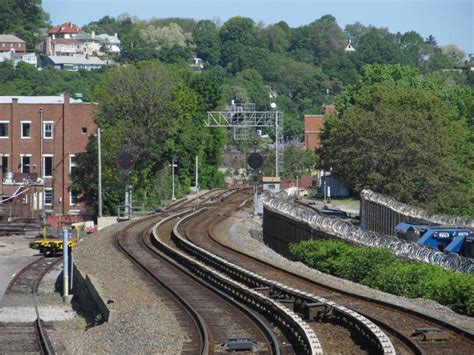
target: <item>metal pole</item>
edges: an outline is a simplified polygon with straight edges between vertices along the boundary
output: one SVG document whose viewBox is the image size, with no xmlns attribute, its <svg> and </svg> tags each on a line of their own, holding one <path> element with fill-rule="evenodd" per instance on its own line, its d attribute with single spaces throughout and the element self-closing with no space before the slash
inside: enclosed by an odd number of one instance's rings
<svg viewBox="0 0 474 355">
<path fill-rule="evenodd" d="M 128 187 L 128 192 L 129 210 L 128 208 L 129 214 L 128 218 L 130 221 L 132 214 L 132 186 L 130 184 L 130 173 L 129 175 L 128 184 L 127 189 Z"/>
<path fill-rule="evenodd" d="M 40 120 L 40 157 L 39 172 L 41 178 L 42 176 L 42 169 L 43 151 L 43 109 L 41 106 L 39 110 Z M 44 202 L 43 200 L 43 204 L 44 206 Z M 53 153 L 54 155 L 54 150 Z"/>
<path fill-rule="evenodd" d="M 323 193 L 324 199 L 324 205 L 326 205 L 327 198 L 326 195 L 327 197 L 326 192 L 326 183 L 325 179 L 323 185 L 324 189 Z"/>
<path fill-rule="evenodd" d="M 197 190 L 199 190 L 198 177 L 199 179 L 198 164 L 198 157 L 196 154 L 195 161 L 195 188 L 196 186 Z"/>
<path fill-rule="evenodd" d="M 74 263 L 74 259 L 73 254 L 74 256 L 73 249 L 72 247 L 71 250 L 71 259 L 70 282 L 70 287 L 71 291 L 73 288 L 73 277 Z"/>
<path fill-rule="evenodd" d="M 297 194 L 297 198 L 298 200 L 300 196 L 299 189 L 299 177 L 300 176 L 296 175 L 296 180 Z"/>
<path fill-rule="evenodd" d="M 98 217 L 102 217 L 102 182 L 101 153 L 101 130 L 99 127 L 98 130 L 97 134 L 98 140 Z"/>
<path fill-rule="evenodd" d="M 171 163 L 172 171 L 172 201 L 174 201 L 176 200 L 175 193 L 175 181 L 174 177 L 175 159 L 173 156 L 172 161 L 172 165 Z"/>
<path fill-rule="evenodd" d="M 198 208 L 199 204 L 199 180 L 198 163 L 198 157 L 197 154 L 195 158 L 196 166 L 196 172 L 195 183 L 197 196 L 196 199 L 196 209 Z"/>
<path fill-rule="evenodd" d="M 276 112 L 275 115 L 275 176 L 278 177 L 279 177 L 279 170 L 278 163 L 279 151 L 278 124 L 278 112 Z"/>
<path fill-rule="evenodd" d="M 257 183 L 254 179 L 254 188 L 253 186 L 254 194 L 254 215 L 257 215 L 258 211 L 258 200 L 257 187 Z"/>
<path fill-rule="evenodd" d="M 63 300 L 66 300 L 68 296 L 69 292 L 69 285 L 68 278 L 69 280 L 68 261 L 68 230 L 65 228 L 62 229 L 63 239 Z"/>
</svg>

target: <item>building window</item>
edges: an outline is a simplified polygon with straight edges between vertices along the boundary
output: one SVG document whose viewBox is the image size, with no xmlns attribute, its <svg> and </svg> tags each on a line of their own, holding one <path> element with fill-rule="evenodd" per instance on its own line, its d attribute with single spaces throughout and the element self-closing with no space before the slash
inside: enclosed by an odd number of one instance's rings
<svg viewBox="0 0 474 355">
<path fill-rule="evenodd" d="M 53 129 L 54 127 L 53 122 L 43 122 L 43 138 L 46 139 L 53 139 Z"/>
<path fill-rule="evenodd" d="M 5 47 L 5 43 L 2 43 L 2 47 Z"/>
<path fill-rule="evenodd" d="M 8 166 L 8 162 L 9 156 L 7 155 L 2 155 L 1 159 L 2 167 L 2 174 L 6 174 L 9 171 Z"/>
<path fill-rule="evenodd" d="M 87 132 L 87 127 L 82 127 L 81 131 L 82 129 L 82 134 L 86 134 Z"/>
<path fill-rule="evenodd" d="M 31 155 L 21 155 L 21 172 L 24 173 L 30 173 Z"/>
<path fill-rule="evenodd" d="M 51 155 L 43 155 L 43 177 L 52 177 L 53 175 L 53 156 Z"/>
<path fill-rule="evenodd" d="M 51 188 L 45 188 L 44 191 L 44 204 L 47 205 L 52 205 L 53 199 L 53 192 Z"/>
<path fill-rule="evenodd" d="M 76 156 L 74 155 L 70 155 L 70 162 L 69 167 L 70 167 L 69 171 L 70 175 L 73 175 L 74 171 L 74 169 L 76 166 Z"/>
<path fill-rule="evenodd" d="M 25 139 L 26 138 L 31 138 L 31 121 L 22 121 L 21 124 L 21 138 Z"/>
<path fill-rule="evenodd" d="M 0 121 L 0 138 L 8 138 L 9 134 L 9 121 Z"/>
<path fill-rule="evenodd" d="M 72 189 L 71 188 L 70 195 L 70 205 L 73 206 L 77 205 L 78 203 L 78 192 L 76 190 Z"/>
</svg>

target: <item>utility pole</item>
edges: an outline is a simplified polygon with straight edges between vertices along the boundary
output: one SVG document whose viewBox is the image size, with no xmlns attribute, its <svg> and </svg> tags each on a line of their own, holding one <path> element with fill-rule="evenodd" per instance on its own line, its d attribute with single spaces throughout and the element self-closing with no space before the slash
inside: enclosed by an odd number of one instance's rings
<svg viewBox="0 0 474 355">
<path fill-rule="evenodd" d="M 101 151 L 101 130 L 99 127 L 97 132 L 98 144 L 98 217 L 102 217 L 102 182 Z"/>
</svg>

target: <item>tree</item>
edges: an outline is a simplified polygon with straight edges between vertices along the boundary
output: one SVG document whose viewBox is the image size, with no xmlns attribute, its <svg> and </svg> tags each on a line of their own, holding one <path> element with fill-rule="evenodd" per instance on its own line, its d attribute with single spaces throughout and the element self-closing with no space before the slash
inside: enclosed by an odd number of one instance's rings
<svg viewBox="0 0 474 355">
<path fill-rule="evenodd" d="M 393 36 L 382 31 L 374 28 L 361 37 L 356 51 L 353 57 L 359 68 L 366 64 L 372 64 L 376 63 L 381 64 L 394 64 L 400 62 L 400 51 L 394 42 Z"/>
<path fill-rule="evenodd" d="M 197 56 L 212 65 L 218 64 L 220 59 L 221 45 L 220 43 L 219 32 L 215 23 L 209 20 L 202 20 L 198 22 L 194 31 L 194 38 L 196 45 L 196 52 Z"/>
<path fill-rule="evenodd" d="M 117 205 L 122 199 L 124 188 L 124 177 L 116 162 L 118 154 L 124 147 L 123 143 L 125 138 L 130 142 L 130 150 L 136 160 L 131 175 L 131 182 L 136 200 L 144 200 L 148 207 L 156 207 L 161 199 L 166 198 L 160 191 L 167 188 L 166 169 L 173 156 L 180 156 L 178 177 L 182 193 L 186 193 L 191 183 L 190 177 L 194 172 L 194 156 L 199 154 L 202 168 L 205 172 L 201 183 L 203 187 L 218 186 L 224 182 L 221 175 L 217 172 L 223 141 L 219 132 L 212 137 L 201 124 L 205 114 L 202 110 L 210 106 L 199 106 L 198 93 L 189 87 L 189 81 L 193 74 L 174 67 L 154 62 L 140 62 L 136 64 L 115 68 L 107 73 L 96 89 L 95 98 L 99 104 L 96 119 L 97 124 L 103 129 L 102 141 L 103 147 L 104 199 L 105 213 L 114 213 Z M 93 137 L 85 153 L 80 155 L 74 177 L 75 188 L 84 192 L 84 200 L 94 207 L 97 193 L 96 174 L 90 167 L 96 159 L 96 142 Z M 200 102 L 212 102 L 212 99 L 204 98 Z"/>
<path fill-rule="evenodd" d="M 343 50 L 347 42 L 344 34 L 338 25 L 335 18 L 330 15 L 326 15 L 299 30 L 299 46 L 311 50 L 315 65 L 322 65 L 328 58 L 337 53 L 343 54 Z"/>
<path fill-rule="evenodd" d="M 401 51 L 401 64 L 417 67 L 419 68 L 424 56 L 428 53 L 428 47 L 421 36 L 415 31 L 411 31 L 403 34 L 396 34 L 399 38 L 399 44 Z"/>
<path fill-rule="evenodd" d="M 462 64 L 466 55 L 466 53 L 457 46 L 453 44 L 448 44 L 448 45 L 441 47 L 442 52 L 455 64 Z"/>
<path fill-rule="evenodd" d="M 155 50 L 159 51 L 164 48 L 179 47 L 186 47 L 192 43 L 192 38 L 190 34 L 184 32 L 176 23 L 172 23 L 167 26 L 157 27 L 150 25 L 144 29 L 140 31 L 141 36 L 149 45 L 153 46 Z"/>
<path fill-rule="evenodd" d="M 223 44 L 230 42 L 233 44 L 241 44 L 247 46 L 253 46 L 257 44 L 258 38 L 258 30 L 253 19 L 238 16 L 231 18 L 225 22 L 220 31 L 220 39 Z"/>
<path fill-rule="evenodd" d="M 322 139 L 322 146 L 318 152 L 320 156 L 319 166 L 326 168 L 332 167 L 333 175 L 356 191 L 368 188 L 389 195 L 408 204 L 419 204 L 428 209 L 435 211 L 472 214 L 473 192 L 472 142 L 468 140 L 469 133 L 458 110 L 428 87 L 435 83 L 417 78 L 416 71 L 407 67 L 393 66 L 384 71 L 382 66 L 369 66 L 357 86 L 348 90 L 338 100 L 338 114 L 327 119 Z"/>
<path fill-rule="evenodd" d="M 360 40 L 364 35 L 368 33 L 373 26 L 365 26 L 359 22 L 355 22 L 354 24 L 349 24 L 345 26 L 344 32 L 348 39 L 351 39 L 352 44 L 356 49 L 358 45 Z"/>
<path fill-rule="evenodd" d="M 264 34 L 266 38 L 267 43 L 267 47 L 271 52 L 285 53 L 288 49 L 290 45 L 291 28 L 284 22 L 280 22 L 276 24 L 268 27 L 264 30 Z"/>
</svg>

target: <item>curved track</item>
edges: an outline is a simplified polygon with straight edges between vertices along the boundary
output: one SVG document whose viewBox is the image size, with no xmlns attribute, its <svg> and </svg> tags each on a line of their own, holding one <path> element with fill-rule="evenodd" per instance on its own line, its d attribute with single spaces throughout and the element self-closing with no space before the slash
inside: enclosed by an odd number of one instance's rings
<svg viewBox="0 0 474 355">
<path fill-rule="evenodd" d="M 33 261 L 18 272 L 12 281 L 8 285 L 5 296 L 20 298 L 26 303 L 31 305 L 34 309 L 36 319 L 33 323 L 27 322 L 9 322 L 0 324 L 0 348 L 2 353 L 31 353 L 54 354 L 54 350 L 51 345 L 43 322 L 40 318 L 36 296 L 39 284 L 44 275 L 62 260 L 42 257 Z"/>
<path fill-rule="evenodd" d="M 408 353 L 429 354 L 433 353 L 454 354 L 472 353 L 473 343 L 471 336 L 442 323 L 427 319 L 421 315 L 386 304 L 369 300 L 354 294 L 344 293 L 269 264 L 230 248 L 218 242 L 216 238 L 212 238 L 213 227 L 216 223 L 225 218 L 227 212 L 221 208 L 208 213 L 206 219 L 201 218 L 186 229 L 186 236 L 196 244 L 234 263 L 270 279 L 275 280 L 287 285 L 307 292 L 311 292 L 352 309 L 365 316 L 381 327 L 390 337 L 398 353 Z M 424 341 L 422 336 L 413 336 L 417 328 L 433 328 L 440 329 L 446 336 L 448 340 L 432 341 Z M 246 197 L 241 195 L 231 199 L 234 209 Z M 324 348 L 324 338 L 321 339 Z M 196 232 L 200 228 L 200 233 Z"/>
<path fill-rule="evenodd" d="M 269 341 L 252 319 L 228 300 L 224 299 L 198 281 L 175 262 L 155 249 L 149 241 L 150 229 L 161 217 L 153 216 L 131 224 L 117 235 L 117 244 L 134 262 L 147 272 L 156 282 L 156 292 L 166 305 L 172 309 L 188 337 L 183 353 L 196 354 L 213 353 L 221 351 L 221 346 L 230 336 L 250 336 L 256 344 L 255 349 L 259 349 L 261 354 L 272 353 Z"/>
</svg>

